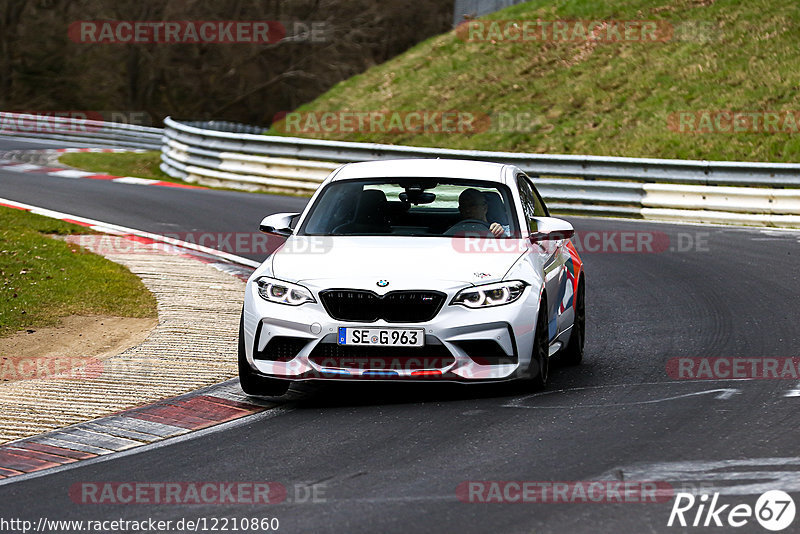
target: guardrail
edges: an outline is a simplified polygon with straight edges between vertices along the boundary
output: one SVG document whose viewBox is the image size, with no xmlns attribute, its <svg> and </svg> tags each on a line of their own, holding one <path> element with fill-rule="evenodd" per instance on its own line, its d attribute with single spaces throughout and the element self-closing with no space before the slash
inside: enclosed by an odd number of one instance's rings
<svg viewBox="0 0 800 534">
<path fill-rule="evenodd" d="M 83 144 L 154 150 L 160 149 L 163 129 L 119 123 L 98 121 L 65 117 L 5 112 L 0 112 L 0 135 L 9 135 L 21 137 L 64 141 Z"/>
<path fill-rule="evenodd" d="M 261 135 L 258 127 L 226 122 L 204 122 L 182 123 L 166 117 L 164 129 L 78 119 L 0 112 L 0 134 L 51 139 L 94 145 L 162 150 L 162 171 L 174 177 L 204 184 L 242 189 L 311 194 L 331 171 L 343 162 L 404 158 L 432 158 L 475 159 L 514 164 L 536 178 L 537 187 L 555 213 L 637 217 L 663 220 L 742 224 L 800 228 L 800 164 L 729 162 L 535 154 L 444 149 L 364 143 L 356 143 Z"/>
<path fill-rule="evenodd" d="M 516 165 L 536 178 L 537 187 L 554 212 L 593 215 L 605 215 L 667 220 L 791 227 L 800 228 L 800 164 L 728 162 L 535 154 L 445 149 L 332 141 L 259 135 L 231 123 L 221 125 L 204 123 L 180 123 L 168 117 L 165 122 L 161 169 L 171 176 L 207 184 L 254 190 L 275 190 L 309 194 L 338 163 L 399 158 L 440 158 L 485 160 Z"/>
<path fill-rule="evenodd" d="M 200 144 L 209 149 L 271 156 L 341 162 L 362 161 L 401 158 L 427 158 L 476 159 L 516 165 L 531 174 L 540 175 L 653 182 L 684 183 L 694 185 L 715 185 L 787 187 L 800 187 L 800 164 L 704 161 L 591 156 L 557 155 L 446 149 L 363 143 L 357 143 L 215 131 L 179 123 L 168 117 L 165 121 L 165 136 L 187 144 Z"/>
<path fill-rule="evenodd" d="M 161 169 L 170 176 L 205 185 L 228 187 L 253 191 L 257 190 L 309 194 L 313 192 L 331 171 L 339 165 L 334 163 L 269 157 L 230 151 L 212 150 L 201 147 L 204 143 L 190 144 L 179 142 L 165 133 L 162 149 L 162 160 Z"/>
</svg>

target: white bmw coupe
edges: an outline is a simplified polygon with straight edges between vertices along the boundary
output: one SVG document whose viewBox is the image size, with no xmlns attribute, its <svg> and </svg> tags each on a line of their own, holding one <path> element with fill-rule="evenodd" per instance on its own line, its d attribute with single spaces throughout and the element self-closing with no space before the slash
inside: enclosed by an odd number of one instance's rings
<svg viewBox="0 0 800 534">
<path fill-rule="evenodd" d="M 321 184 L 302 214 L 275 214 L 263 219 L 260 231 L 285 237 L 287 241 L 257 268 L 247 283 L 240 327 L 238 363 L 242 389 L 250 395 L 284 395 L 292 381 L 321 380 L 354 381 L 367 380 L 481 382 L 520 379 L 541 390 L 547 382 L 550 358 L 557 354 L 566 364 L 579 364 L 583 356 L 585 324 L 584 275 L 581 260 L 570 239 L 575 230 L 568 222 L 552 217 L 529 177 L 515 166 L 476 161 L 415 159 L 356 163 L 340 166 Z"/>
</svg>

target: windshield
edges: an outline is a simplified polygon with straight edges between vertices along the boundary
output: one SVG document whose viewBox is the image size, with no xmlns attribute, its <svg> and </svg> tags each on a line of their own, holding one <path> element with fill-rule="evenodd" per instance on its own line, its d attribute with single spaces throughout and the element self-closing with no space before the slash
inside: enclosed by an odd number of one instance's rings
<svg viewBox="0 0 800 534">
<path fill-rule="evenodd" d="M 492 182 L 434 178 L 391 178 L 385 179 L 351 180 L 331 183 L 322 192 L 315 202 L 298 233 L 302 235 L 385 235 L 507 238 L 519 234 L 513 215 L 513 205 L 508 187 Z"/>
</svg>

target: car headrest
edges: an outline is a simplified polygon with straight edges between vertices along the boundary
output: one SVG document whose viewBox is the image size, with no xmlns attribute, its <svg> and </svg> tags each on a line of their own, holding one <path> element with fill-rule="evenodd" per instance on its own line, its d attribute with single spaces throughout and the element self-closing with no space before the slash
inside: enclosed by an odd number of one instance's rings
<svg viewBox="0 0 800 534">
<path fill-rule="evenodd" d="M 385 215 L 387 201 L 385 193 L 379 190 L 364 190 L 361 194 L 355 217 L 357 221 L 364 222 L 381 222 Z"/>
</svg>

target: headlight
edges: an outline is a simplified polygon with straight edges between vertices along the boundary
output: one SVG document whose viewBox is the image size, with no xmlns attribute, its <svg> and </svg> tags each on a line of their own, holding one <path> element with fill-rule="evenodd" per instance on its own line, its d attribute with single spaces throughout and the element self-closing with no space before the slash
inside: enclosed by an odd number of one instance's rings
<svg viewBox="0 0 800 534">
<path fill-rule="evenodd" d="M 507 304 L 518 300 L 522 295 L 527 284 L 522 281 L 517 280 L 513 281 L 495 283 L 472 287 L 461 290 L 451 301 L 451 305 L 461 305 L 471 308 L 482 308 Z"/>
<path fill-rule="evenodd" d="M 261 277 L 256 280 L 259 295 L 264 299 L 271 302 L 294 306 L 298 306 L 308 302 L 316 302 L 311 292 L 305 287 L 287 282 L 267 277 Z"/>
</svg>

